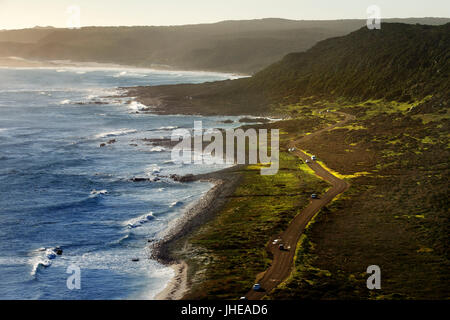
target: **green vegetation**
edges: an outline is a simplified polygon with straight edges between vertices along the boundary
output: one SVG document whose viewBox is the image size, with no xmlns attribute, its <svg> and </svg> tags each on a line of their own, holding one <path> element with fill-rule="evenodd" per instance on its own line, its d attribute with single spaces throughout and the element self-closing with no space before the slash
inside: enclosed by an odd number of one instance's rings
<svg viewBox="0 0 450 320">
<path fill-rule="evenodd" d="M 373 102 L 365 109 L 344 104 L 341 108 L 336 104 L 337 109 L 359 115 L 351 124 L 321 134 L 306 143 L 304 147 L 318 156 L 331 168 L 350 180 L 351 186 L 349 190 L 321 211 L 302 237 L 297 250 L 294 271 L 288 279 L 271 293 L 268 298 L 275 299 L 442 299 L 450 297 L 448 269 L 450 265 L 449 259 L 448 182 L 449 176 L 448 159 L 450 155 L 448 144 L 449 120 L 437 117 L 425 123 L 414 114 L 426 115 L 434 111 L 430 107 L 442 103 L 432 99 L 415 104 L 414 112 L 402 110 L 386 113 L 384 102 Z M 380 265 L 382 272 L 382 290 L 369 291 L 366 287 L 366 267 L 372 264 Z M 442 108 L 447 109 L 447 103 L 443 102 Z M 364 129 L 352 130 L 356 126 Z"/>
<path fill-rule="evenodd" d="M 331 109 L 337 104 L 341 109 L 346 106 L 347 111 L 358 116 L 362 115 L 367 118 L 383 112 L 393 114 L 399 112 L 412 115 L 422 112 L 421 107 L 428 106 L 428 113 L 447 115 L 441 103 L 449 100 L 450 84 L 448 77 L 450 73 L 450 23 L 440 26 L 411 25 L 384 23 L 382 30 L 369 30 L 365 27 L 346 36 L 328 39 L 320 42 L 306 52 L 292 53 L 249 78 L 196 85 L 161 86 L 137 89 L 130 94 L 144 98 L 148 97 L 161 99 L 162 110 L 169 109 L 179 113 L 225 114 L 279 114 L 293 116 L 304 111 L 304 106 L 313 106 L 317 112 Z"/>
<path fill-rule="evenodd" d="M 323 165 L 336 175 L 349 180 L 352 187 L 320 212 L 308 227 L 297 248 L 294 271 L 287 280 L 266 297 L 273 299 L 440 299 L 450 297 L 447 271 L 450 266 L 448 244 L 448 197 L 449 119 L 440 117 L 429 117 L 430 121 L 424 123 L 418 115 L 435 115 L 434 105 L 447 110 L 447 103 L 434 96 L 412 104 L 414 108 L 400 108 L 386 113 L 387 104 L 383 101 L 367 101 L 364 108 L 349 104 L 345 99 L 328 105 L 330 109 L 352 113 L 357 116 L 356 120 L 314 137 L 300 146 L 310 154 L 316 154 Z M 190 263 L 197 266 L 192 275 L 194 286 L 188 298 L 235 298 L 246 292 L 258 274 L 268 267 L 271 259 L 264 248 L 269 238 L 285 228 L 294 215 L 305 203 L 306 199 L 295 193 L 289 197 L 276 196 L 293 189 L 308 193 L 316 189 L 317 180 L 301 180 L 307 183 L 300 186 L 292 176 L 293 162 L 286 162 L 289 155 L 284 155 L 282 174 L 266 181 L 256 173 L 256 168 L 249 167 L 244 173 L 247 179 L 217 218 L 190 239 Z M 327 103 L 317 100 L 309 104 L 304 100 L 299 103 L 278 107 L 284 111 L 288 110 L 293 118 L 264 126 L 282 129 L 284 142 L 296 139 L 338 120 L 338 114 L 323 112 Z M 382 272 L 382 291 L 371 291 L 366 288 L 366 267 L 372 264 L 380 265 Z M 255 199 L 254 194 L 274 195 Z M 298 174 L 313 174 L 302 169 Z"/>
<path fill-rule="evenodd" d="M 243 178 L 241 183 L 225 206 L 214 219 L 193 233 L 187 240 L 183 239 L 175 256 L 187 260 L 190 267 L 189 277 L 192 287 L 186 298 L 206 299 L 207 298 L 234 299 L 246 293 L 251 287 L 257 275 L 265 270 L 272 259 L 265 249 L 270 238 L 285 229 L 294 216 L 309 203 L 311 193 L 322 193 L 329 185 L 316 177 L 313 171 L 297 157 L 284 151 L 289 140 L 282 135 L 279 172 L 274 176 L 260 176 L 260 165 L 248 165 L 241 172 Z M 295 130 L 297 135 L 327 126 L 333 122 L 328 119 L 310 116 L 267 124 L 258 126 L 270 129 L 273 126 L 285 132 Z"/>
<path fill-rule="evenodd" d="M 252 286 L 256 276 L 267 268 L 271 259 L 265 248 L 271 236 L 284 230 L 292 219 L 309 201 L 310 194 L 314 192 L 320 193 L 327 187 L 326 183 L 317 178 L 301 160 L 287 153 L 281 153 L 280 162 L 281 166 L 278 174 L 271 176 L 262 176 L 257 165 L 248 166 L 243 171 L 243 181 L 225 207 L 216 218 L 190 237 L 189 244 L 196 254 L 191 256 L 188 262 L 195 267 L 194 286 L 186 298 L 208 298 L 233 299 L 245 294 Z"/>
<path fill-rule="evenodd" d="M 384 23 L 382 30 L 361 29 L 347 36 L 322 41 L 306 52 L 291 54 L 251 78 L 197 85 L 164 86 L 138 89 L 138 96 L 162 97 L 162 106 L 177 106 L 179 113 L 230 114 L 282 114 L 289 119 L 263 126 L 281 129 L 284 149 L 286 143 L 339 120 L 339 115 L 327 110 L 339 111 L 355 115 L 355 120 L 305 140 L 300 147 L 308 153 L 317 155 L 320 162 L 336 175 L 351 182 L 351 187 L 321 211 L 303 236 L 296 252 L 295 268 L 290 278 L 267 296 L 274 299 L 312 298 L 317 299 L 442 299 L 450 297 L 448 192 L 450 147 L 449 108 L 450 24 L 435 27 Z M 308 172 L 292 159 L 284 154 L 281 174 L 271 178 L 259 176 L 253 167 L 243 170 L 244 182 L 217 217 L 189 239 L 185 256 L 194 267 L 191 276 L 193 287 L 187 298 L 235 298 L 246 292 L 258 274 L 267 268 L 270 258 L 265 249 L 268 239 L 284 229 L 292 218 L 306 203 L 308 193 L 326 186 Z M 382 271 L 382 290 L 371 291 L 366 288 L 367 267 L 373 264 L 379 265 Z"/>
<path fill-rule="evenodd" d="M 394 25 L 384 24 L 382 32 L 361 29 L 345 37 L 326 40 L 305 53 L 291 55 L 252 78 L 205 85 L 212 91 L 204 91 L 194 98 L 201 111 L 202 101 L 226 102 L 233 113 L 234 106 L 245 105 L 250 110 L 288 115 L 291 119 L 267 125 L 282 128 L 284 141 L 291 141 L 329 123 L 334 123 L 339 117 L 328 110 L 342 111 L 353 115 L 357 118 L 343 126 L 321 133 L 302 143 L 301 148 L 314 155 L 335 174 L 350 181 L 350 189 L 331 203 L 318 214 L 301 239 L 296 252 L 294 271 L 288 279 L 266 297 L 275 299 L 442 299 L 450 297 L 448 192 L 450 147 L 449 138 L 449 32 L 450 24 L 441 27 Z M 276 185 L 308 191 L 314 183 L 286 185 L 285 178 L 292 183 L 292 177 L 280 175 L 281 183 L 250 175 L 250 171 L 238 193 L 247 197 L 233 198 L 215 220 L 192 238 L 193 247 L 203 260 L 197 264 L 203 272 L 196 273 L 191 298 L 234 298 L 246 292 L 258 273 L 264 271 L 271 260 L 264 248 L 268 239 L 284 228 L 303 205 L 301 195 L 266 197 L 268 203 L 250 196 L 255 192 L 267 194 L 279 192 Z M 367 267 L 373 264 L 379 265 L 382 271 L 382 289 L 371 291 L 366 288 Z M 314 118 L 317 123 L 313 127 L 309 124 Z M 284 167 L 293 168 L 285 163 Z"/>
</svg>

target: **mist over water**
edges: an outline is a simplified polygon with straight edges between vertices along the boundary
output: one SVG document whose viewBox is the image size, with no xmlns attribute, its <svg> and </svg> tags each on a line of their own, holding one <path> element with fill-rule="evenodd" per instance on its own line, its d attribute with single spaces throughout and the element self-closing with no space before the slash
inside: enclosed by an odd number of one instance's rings
<svg viewBox="0 0 450 320">
<path fill-rule="evenodd" d="M 151 298 L 162 290 L 172 275 L 172 270 L 149 259 L 148 242 L 162 237 L 169 223 L 181 215 L 184 209 L 195 201 L 212 186 L 208 183 L 181 184 L 166 178 L 152 182 L 132 182 L 133 177 L 153 178 L 158 175 L 182 174 L 212 171 L 224 167 L 217 165 L 180 165 L 170 162 L 170 149 L 141 139 L 169 137 L 173 128 L 192 128 L 194 120 L 202 120 L 204 128 L 237 126 L 221 123 L 225 119 L 238 119 L 234 117 L 171 116 L 136 113 L 143 105 L 114 96 L 119 93 L 117 87 L 125 86 L 190 83 L 227 79 L 232 75 L 198 72 L 155 71 L 138 69 L 66 68 L 15 69 L 2 68 L 0 72 L 0 299 L 100 299 Z M 69 290 L 66 285 L 67 267 L 72 264 L 81 268 L 81 290 Z M 62 255 L 55 254 L 57 246 L 64 250 Z"/>
</svg>

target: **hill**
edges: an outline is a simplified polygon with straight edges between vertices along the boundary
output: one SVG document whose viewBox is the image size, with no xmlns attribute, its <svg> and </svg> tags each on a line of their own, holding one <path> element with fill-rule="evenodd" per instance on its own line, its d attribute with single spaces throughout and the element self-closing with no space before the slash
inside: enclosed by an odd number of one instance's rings
<svg viewBox="0 0 450 320">
<path fill-rule="evenodd" d="M 154 104 L 155 98 L 159 97 L 158 103 L 161 112 L 194 113 L 227 114 L 262 114 L 273 113 L 279 105 L 294 104 L 308 97 L 331 100 L 342 99 L 354 102 L 370 100 L 381 100 L 405 103 L 422 100 L 430 95 L 448 97 L 449 92 L 450 54 L 450 23 L 441 26 L 413 25 L 394 23 L 384 23 L 381 30 L 369 30 L 364 27 L 345 36 L 328 39 L 320 42 L 305 52 L 288 54 L 280 61 L 262 70 L 250 78 L 196 85 L 188 85 L 135 88 L 131 94 L 139 96 L 142 102 Z"/>
<path fill-rule="evenodd" d="M 259 20 L 227 21 L 210 24 L 175 26 L 115 27 L 86 27 L 78 30 L 43 28 L 37 28 L 21 30 L 0 31 L 0 56 L 18 56 L 31 59 L 58 60 L 65 60 L 113 63 L 143 67 L 170 67 L 179 69 L 206 70 L 246 73 L 253 73 L 279 60 L 287 53 L 305 51 L 321 40 L 347 34 L 365 25 L 365 20 L 298 21 L 281 19 L 263 19 Z M 450 19 L 428 18 L 420 19 L 395 19 L 391 20 L 411 23 L 444 24 Z"/>
<path fill-rule="evenodd" d="M 141 96 L 141 100 L 157 107 L 158 112 L 218 114 L 289 114 L 285 120 L 263 124 L 257 128 L 280 129 L 280 171 L 274 176 L 261 176 L 255 165 L 235 168 L 233 174 L 243 177 L 238 188 L 208 221 L 172 246 L 171 255 L 187 262 L 190 287 L 184 299 L 235 299 L 248 293 L 252 286 L 273 263 L 272 251 L 267 249 L 275 238 L 282 238 L 281 234 L 308 203 L 313 192 L 324 198 L 328 187 L 289 149 L 294 145 L 308 154 L 317 156 L 317 162 L 336 176 L 350 183 L 350 188 L 327 205 L 311 220 L 296 246 L 292 271 L 287 279 L 273 290 L 265 291 L 267 299 L 338 299 L 342 300 L 373 299 L 448 299 L 450 295 L 448 190 L 450 146 L 449 141 L 449 25 L 429 26 L 384 23 L 381 30 L 360 29 L 346 36 L 325 40 L 303 53 L 293 53 L 250 78 L 197 85 L 184 85 L 135 88 L 129 94 Z M 381 290 L 367 289 L 367 266 L 376 265 L 381 268 Z M 353 115 L 348 122 L 339 124 L 343 117 L 343 113 Z"/>
</svg>

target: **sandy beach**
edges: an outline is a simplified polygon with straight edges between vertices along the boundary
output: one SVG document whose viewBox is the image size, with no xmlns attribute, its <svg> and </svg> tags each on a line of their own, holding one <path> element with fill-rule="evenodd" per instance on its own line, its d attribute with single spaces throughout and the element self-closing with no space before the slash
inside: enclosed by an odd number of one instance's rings
<svg viewBox="0 0 450 320">
<path fill-rule="evenodd" d="M 187 272 L 188 266 L 183 260 L 181 263 L 172 265 L 171 266 L 176 274 L 174 276 L 164 289 L 156 296 L 154 300 L 181 300 L 188 289 L 188 285 Z"/>
</svg>

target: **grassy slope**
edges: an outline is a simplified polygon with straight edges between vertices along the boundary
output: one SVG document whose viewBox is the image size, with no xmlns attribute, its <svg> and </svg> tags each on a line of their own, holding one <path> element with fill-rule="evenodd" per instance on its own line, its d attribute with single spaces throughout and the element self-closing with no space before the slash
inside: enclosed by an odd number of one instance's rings
<svg viewBox="0 0 450 320">
<path fill-rule="evenodd" d="M 368 99 L 383 99 L 387 101 L 395 100 L 405 102 L 417 101 L 431 94 L 449 90 L 448 74 L 450 73 L 450 52 L 450 24 L 436 27 L 430 26 L 395 24 L 384 24 L 381 30 L 370 30 L 363 28 L 346 36 L 322 41 L 305 53 L 293 53 L 288 55 L 281 61 L 260 72 L 251 80 L 250 87 L 263 91 L 269 99 L 276 101 L 295 102 L 301 97 L 313 95 L 333 98 L 344 97 L 352 101 L 364 101 Z"/>
<path fill-rule="evenodd" d="M 271 294 L 269 298 L 280 299 L 312 298 L 317 299 L 380 299 L 387 298 L 440 299 L 449 297 L 449 244 L 448 197 L 449 119 L 447 114 L 434 114 L 433 118 L 427 116 L 435 102 L 430 101 L 408 111 L 411 106 L 399 109 L 397 105 L 370 102 L 363 107 L 357 105 L 335 106 L 333 107 L 359 116 L 351 125 L 324 133 L 304 147 L 316 154 L 332 169 L 349 176 L 357 172 L 367 172 L 371 173 L 349 179 L 352 185 L 348 192 L 320 212 L 314 224 L 309 227 L 297 252 L 296 268 L 290 279 Z M 372 264 L 380 265 L 382 272 L 382 291 L 368 291 L 365 282 L 367 278 L 366 267 Z"/>
<path fill-rule="evenodd" d="M 325 113 L 326 109 L 345 111 L 358 116 L 355 121 L 325 133 L 303 146 L 308 152 L 316 154 L 333 171 L 351 182 L 351 189 L 320 212 L 303 237 L 297 250 L 295 271 L 287 281 L 268 296 L 273 299 L 296 299 L 301 298 L 324 299 L 382 299 L 405 298 L 424 299 L 445 298 L 449 296 L 447 271 L 450 265 L 448 258 L 448 196 L 449 118 L 447 113 L 437 113 L 435 109 L 448 109 L 447 105 L 435 107 L 439 102 L 430 97 L 426 102 L 408 104 L 371 101 L 359 104 L 322 102 L 306 103 L 284 106 L 281 111 L 292 114 L 294 119 L 265 126 L 281 128 L 284 141 L 295 139 L 333 121 L 333 114 Z M 190 238 L 186 258 L 195 266 L 190 275 L 194 285 L 187 298 L 235 298 L 246 292 L 259 272 L 263 272 L 271 261 L 264 248 L 271 236 L 284 229 L 292 218 L 307 202 L 307 195 L 313 190 L 322 190 L 326 186 L 307 172 L 294 173 L 290 170 L 281 170 L 279 175 L 266 180 L 257 171 L 244 171 L 245 181 L 235 195 L 244 197 L 232 198 L 224 210 L 210 223 Z M 366 287 L 366 267 L 372 264 L 380 265 L 382 272 L 382 291 L 369 291 Z M 283 168 L 292 168 L 297 166 L 292 159 L 283 157 Z M 280 192 L 292 193 L 294 189 L 303 194 L 292 197 L 277 197 Z M 261 198 L 253 195 L 262 193 L 267 196 Z"/>
<path fill-rule="evenodd" d="M 335 101 L 343 99 L 352 103 L 364 102 L 371 100 L 388 102 L 397 108 L 405 108 L 432 96 L 443 101 L 449 100 L 450 84 L 448 77 L 450 73 L 450 23 L 440 26 L 428 26 L 384 23 L 381 30 L 370 30 L 363 28 L 346 36 L 324 40 L 305 52 L 288 54 L 285 58 L 257 73 L 253 77 L 229 81 L 215 82 L 197 85 L 160 86 L 138 88 L 134 94 L 142 98 L 145 104 L 148 97 L 159 97 L 162 102 L 162 109 L 173 110 L 182 113 L 222 114 L 264 114 L 273 113 L 280 106 L 296 104 L 306 99 L 320 101 L 326 100 Z"/>
<path fill-rule="evenodd" d="M 210 222 L 190 236 L 186 246 L 178 253 L 178 257 L 186 259 L 190 266 L 190 280 L 194 286 L 185 298 L 204 299 L 214 298 L 227 299 L 233 299 L 246 293 L 252 285 L 257 274 L 265 270 L 270 263 L 270 257 L 265 248 L 270 237 L 284 230 L 293 217 L 305 206 L 309 203 L 310 194 L 314 192 L 320 193 L 327 188 L 327 184 L 315 176 L 313 172 L 297 158 L 283 151 L 280 155 L 280 170 L 275 176 L 261 176 L 258 165 L 249 165 L 242 171 L 243 181 L 220 213 Z M 321 119 L 316 117 L 304 117 L 306 118 L 281 123 L 281 132 L 285 132 L 293 126 L 303 128 L 310 131 L 325 126 L 334 120 Z M 268 129 L 272 125 L 265 125 Z"/>
<path fill-rule="evenodd" d="M 449 38 L 448 25 L 440 27 L 385 25 L 380 33 L 361 30 L 345 38 L 326 40 L 304 54 L 294 54 L 250 79 L 227 83 L 223 90 L 218 83 L 189 87 L 186 92 L 200 92 L 193 99 L 198 107 L 203 104 L 197 100 L 218 102 L 219 107 L 242 110 L 243 105 L 249 110 L 287 114 L 295 119 L 275 124 L 284 128 L 286 140 L 313 130 L 304 120 L 316 116 L 323 116 L 326 109 L 339 110 L 356 115 L 356 121 L 313 138 L 303 148 L 317 155 L 329 168 L 350 180 L 352 187 L 318 215 L 315 223 L 310 226 L 297 253 L 295 270 L 291 278 L 269 295 L 269 298 L 365 299 L 372 298 L 385 298 L 440 299 L 449 297 L 449 223 L 448 219 L 449 141 Z M 261 235 L 258 252 L 249 257 L 245 250 L 226 248 L 220 241 L 222 224 L 212 224 L 194 238 L 201 257 L 212 257 L 200 277 L 204 282 L 195 284 L 191 297 L 235 297 L 245 291 L 258 271 L 263 271 L 268 261 L 263 248 L 269 235 Z M 369 291 L 366 287 L 366 268 L 373 264 L 380 265 L 382 272 L 382 291 Z M 250 223 L 239 222 L 232 230 L 235 239 L 245 247 L 245 235 L 249 234 Z M 233 203 L 217 217 L 227 224 L 234 221 L 225 220 L 239 204 Z M 246 188 L 251 189 L 262 181 L 249 180 Z M 245 268 L 234 265 L 235 261 L 243 261 Z M 255 212 L 244 210 L 242 217 Z M 268 222 L 263 215 L 258 222 Z M 262 230 L 270 232 L 263 223 Z M 211 90 L 202 91 L 207 85 Z M 275 192 L 271 187 L 266 192 Z"/>
</svg>

